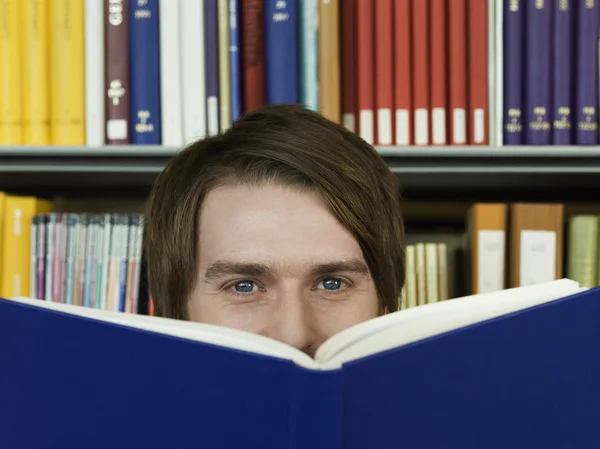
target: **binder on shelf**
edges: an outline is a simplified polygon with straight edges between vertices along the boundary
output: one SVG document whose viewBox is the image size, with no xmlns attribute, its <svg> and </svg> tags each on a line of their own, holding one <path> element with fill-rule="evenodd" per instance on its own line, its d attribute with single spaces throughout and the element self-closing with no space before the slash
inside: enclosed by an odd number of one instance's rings
<svg viewBox="0 0 600 449">
<path fill-rule="evenodd" d="M 537 448 L 594 447 L 598 445 L 597 418 L 600 411 L 600 346 L 600 289 L 583 289 L 575 281 L 564 280 L 445 301 L 389 314 L 344 330 L 324 343 L 313 357 L 267 337 L 210 325 L 113 312 L 23 298 L 0 300 L 0 447 L 13 449 L 38 448 L 105 448 L 130 447 L 303 449 L 456 448 Z"/>
</svg>

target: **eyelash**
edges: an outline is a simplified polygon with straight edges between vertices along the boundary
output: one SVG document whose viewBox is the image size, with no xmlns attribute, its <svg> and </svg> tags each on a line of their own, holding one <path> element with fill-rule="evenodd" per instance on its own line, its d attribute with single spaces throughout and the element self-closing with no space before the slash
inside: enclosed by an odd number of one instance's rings
<svg viewBox="0 0 600 449">
<path fill-rule="evenodd" d="M 248 282 L 253 284 L 260 290 L 264 290 L 257 281 L 250 279 L 240 279 L 231 282 L 225 285 L 225 290 L 229 293 L 235 296 L 242 297 L 248 297 L 259 292 L 254 291 L 248 292 L 239 292 L 235 291 L 235 286 L 240 283 L 244 282 Z M 320 288 L 316 287 L 312 290 L 321 290 L 327 294 L 332 295 L 343 293 L 350 286 L 350 282 L 340 277 L 334 276 L 325 276 L 318 279 L 317 286 L 321 283 L 328 280 L 332 280 L 339 281 L 341 284 L 340 288 L 336 290 L 328 290 L 324 288 Z"/>
</svg>

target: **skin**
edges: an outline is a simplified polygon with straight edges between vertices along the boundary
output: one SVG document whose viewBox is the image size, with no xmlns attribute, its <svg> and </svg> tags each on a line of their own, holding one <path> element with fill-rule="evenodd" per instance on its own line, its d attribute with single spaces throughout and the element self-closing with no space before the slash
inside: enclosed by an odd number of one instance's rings
<svg viewBox="0 0 600 449">
<path fill-rule="evenodd" d="M 188 304 L 190 320 L 235 328 L 260 334 L 284 342 L 313 356 L 320 345 L 330 337 L 349 327 L 377 316 L 379 310 L 376 288 L 357 241 L 336 219 L 317 195 L 277 185 L 227 186 L 216 188 L 206 196 L 199 215 L 199 234 L 197 260 L 197 282 Z"/>
</svg>

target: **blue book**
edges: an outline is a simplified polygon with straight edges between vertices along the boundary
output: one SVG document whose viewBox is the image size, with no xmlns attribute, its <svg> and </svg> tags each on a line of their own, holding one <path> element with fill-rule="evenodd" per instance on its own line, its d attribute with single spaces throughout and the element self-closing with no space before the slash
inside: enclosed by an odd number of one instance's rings
<svg viewBox="0 0 600 449">
<path fill-rule="evenodd" d="M 503 19 L 503 64 L 504 68 L 503 87 L 504 102 L 503 107 L 503 145 L 522 145 L 523 141 L 524 117 L 523 90 L 525 66 L 524 61 L 524 50 L 525 46 L 524 31 L 524 6 L 521 1 L 504 0 Z"/>
<path fill-rule="evenodd" d="M 241 62 L 241 50 L 242 46 L 240 29 L 241 25 L 241 14 L 239 0 L 229 0 L 229 35 L 230 75 L 231 118 L 233 122 L 241 116 L 243 110 L 242 99 L 242 88 L 243 74 Z"/>
<path fill-rule="evenodd" d="M 159 13 L 158 0 L 146 0 L 142 1 L 129 1 L 129 22 L 130 38 L 129 42 L 130 68 L 130 103 L 131 143 L 142 145 L 161 145 L 160 120 L 160 68 L 159 45 Z"/>
<path fill-rule="evenodd" d="M 266 100 L 268 104 L 283 103 L 299 103 L 299 37 L 298 28 L 299 16 L 298 0 L 265 0 L 265 44 L 266 66 Z"/>
<path fill-rule="evenodd" d="M 557 145 L 571 145 L 573 140 L 573 84 L 573 64 L 575 52 L 573 28 L 574 16 L 575 18 L 573 0 L 562 0 L 554 2 L 553 60 L 552 121 L 552 144 Z"/>
<path fill-rule="evenodd" d="M 599 116 L 598 112 L 599 102 L 598 95 L 599 71 L 598 48 L 600 24 L 600 6 L 598 0 L 577 0 L 576 42 L 577 48 L 575 80 L 576 84 L 575 115 L 576 126 L 575 131 L 575 143 L 579 145 L 598 145 L 599 141 Z"/>
<path fill-rule="evenodd" d="M 581 290 L 575 282 L 565 279 L 542 284 L 446 301 L 385 315 L 338 333 L 323 344 L 313 358 L 296 349 L 266 337 L 217 326 L 120 313 L 23 298 L 0 300 L 0 447 L 14 449 L 49 448 L 73 449 L 92 448 L 196 449 L 201 448 L 320 449 L 459 448 L 463 449 L 538 448 L 596 448 L 600 410 L 600 289 Z"/>
<path fill-rule="evenodd" d="M 218 20 L 218 0 L 204 0 L 204 16 L 205 48 L 206 87 L 207 105 L 207 132 L 210 137 L 219 133 L 219 116 L 220 112 L 219 103 L 219 65 Z"/>
<path fill-rule="evenodd" d="M 552 133 L 551 125 L 552 93 L 552 86 L 551 82 L 552 72 L 552 16 L 553 8 L 550 0 L 527 0 L 527 6 L 525 18 L 526 42 L 526 64 L 525 101 L 525 143 L 529 145 L 551 145 Z"/>
</svg>

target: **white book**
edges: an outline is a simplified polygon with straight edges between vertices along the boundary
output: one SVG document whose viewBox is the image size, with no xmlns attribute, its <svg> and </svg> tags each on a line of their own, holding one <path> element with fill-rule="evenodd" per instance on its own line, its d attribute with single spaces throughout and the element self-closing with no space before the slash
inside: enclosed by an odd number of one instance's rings
<svg viewBox="0 0 600 449">
<path fill-rule="evenodd" d="M 162 145 L 166 146 L 181 147 L 183 143 L 183 121 L 181 70 L 180 11 L 180 3 L 172 0 L 159 0 L 159 9 L 160 13 L 159 28 L 160 72 L 161 108 L 161 123 Z"/>
<path fill-rule="evenodd" d="M 85 48 L 85 136 L 86 146 L 101 146 L 105 144 L 105 87 L 104 76 L 105 72 L 104 61 L 105 51 L 104 46 L 104 2 L 97 0 L 85 0 L 85 26 L 84 30 Z"/>
<path fill-rule="evenodd" d="M 207 133 L 206 99 L 204 25 L 204 0 L 182 0 L 180 12 L 181 25 L 180 29 L 181 49 L 181 59 L 182 91 L 186 94 L 182 96 L 183 106 L 183 129 L 184 143 L 188 144 L 196 140 L 205 138 Z"/>
<path fill-rule="evenodd" d="M 343 364 L 478 323 L 551 302 L 587 290 L 574 281 L 567 278 L 533 286 L 514 288 L 496 292 L 474 295 L 402 310 L 375 318 L 350 327 L 331 337 L 320 346 L 313 358 L 302 351 L 284 343 L 264 336 L 230 328 L 195 322 L 103 310 L 20 297 L 9 299 L 29 306 L 42 308 L 121 326 L 163 334 L 223 347 L 289 360 L 302 367 L 315 370 L 333 370 L 341 368 Z"/>
</svg>

